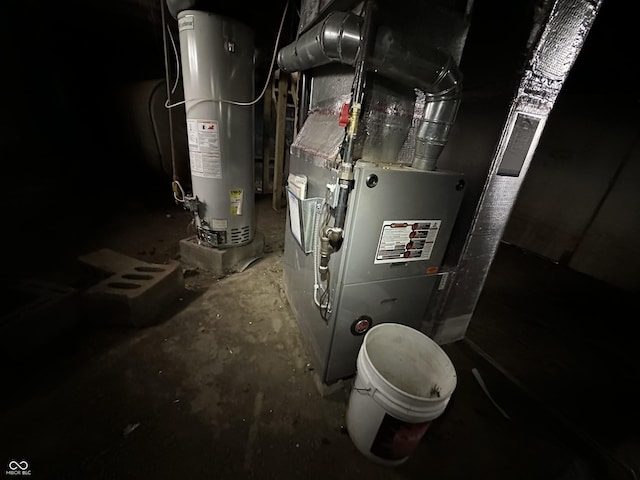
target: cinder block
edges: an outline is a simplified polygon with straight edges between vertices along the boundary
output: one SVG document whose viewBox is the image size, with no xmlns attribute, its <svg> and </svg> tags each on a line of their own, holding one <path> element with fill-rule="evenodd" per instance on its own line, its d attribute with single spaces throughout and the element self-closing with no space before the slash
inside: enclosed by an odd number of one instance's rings
<svg viewBox="0 0 640 480">
<path fill-rule="evenodd" d="M 78 260 L 83 263 L 108 274 L 113 274 L 133 269 L 137 266 L 143 266 L 148 264 L 137 259 L 117 252 L 113 250 L 105 248 L 79 256 Z"/>
<path fill-rule="evenodd" d="M 224 248 L 214 248 L 199 244 L 195 236 L 180 240 L 179 244 L 182 263 L 188 266 L 200 269 L 211 273 L 215 275 L 222 276 L 243 270 L 248 264 L 257 259 L 262 257 L 264 253 L 264 235 L 260 232 L 256 232 L 253 240 L 249 243 L 241 246 Z"/>
<path fill-rule="evenodd" d="M 167 264 L 148 263 L 108 250 L 102 250 L 83 256 L 80 260 L 106 272 L 122 269 L 82 292 L 86 312 L 98 322 L 130 325 L 138 327 L 150 325 L 177 300 L 184 290 L 184 281 L 181 263 L 173 261 Z"/>
</svg>

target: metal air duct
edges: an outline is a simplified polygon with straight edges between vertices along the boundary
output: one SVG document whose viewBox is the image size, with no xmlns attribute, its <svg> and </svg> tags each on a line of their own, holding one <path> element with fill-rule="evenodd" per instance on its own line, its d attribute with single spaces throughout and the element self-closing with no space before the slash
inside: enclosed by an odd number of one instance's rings
<svg viewBox="0 0 640 480">
<path fill-rule="evenodd" d="M 361 32 L 362 18 L 356 15 L 346 12 L 331 12 L 321 23 L 304 34 L 293 43 L 281 49 L 278 54 L 278 64 L 280 69 L 286 72 L 302 71 L 333 62 L 337 62 L 348 65 L 354 65 L 362 40 Z"/>
<path fill-rule="evenodd" d="M 461 74 L 452 55 L 439 49 L 421 46 L 419 51 L 390 28 L 381 26 L 377 29 L 374 47 L 371 56 L 365 59 L 365 69 L 409 87 L 423 90 L 426 94 L 425 108 L 422 121 L 416 130 L 415 152 L 412 167 L 422 170 L 436 170 L 438 158 L 447 142 L 451 126 L 455 121 L 461 97 Z M 324 21 L 303 35 L 295 42 L 281 49 L 278 54 L 278 64 L 281 69 L 288 72 L 306 70 L 335 62 L 353 66 L 358 52 L 363 44 L 362 17 L 347 12 L 332 12 Z"/>
<path fill-rule="evenodd" d="M 421 46 L 419 52 L 397 33 L 386 27 L 379 27 L 377 34 L 373 54 L 368 61 L 367 68 L 383 76 L 410 87 L 422 90 L 426 93 L 425 109 L 422 120 L 416 131 L 416 140 L 413 167 L 422 170 L 436 170 L 437 160 L 447 142 L 451 125 L 455 122 L 461 95 L 461 73 L 451 55 L 439 49 Z"/>
</svg>

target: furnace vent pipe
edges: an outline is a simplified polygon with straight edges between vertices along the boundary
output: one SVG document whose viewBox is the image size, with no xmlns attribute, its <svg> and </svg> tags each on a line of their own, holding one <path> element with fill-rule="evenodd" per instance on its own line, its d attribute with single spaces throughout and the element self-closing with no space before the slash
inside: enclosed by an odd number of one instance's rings
<svg viewBox="0 0 640 480">
<path fill-rule="evenodd" d="M 303 71 L 333 62 L 337 62 L 348 65 L 354 66 L 362 40 L 361 28 L 362 24 L 362 17 L 346 12 L 331 12 L 321 23 L 304 34 L 293 43 L 281 49 L 278 53 L 277 59 L 279 68 L 286 72 Z"/>
<path fill-rule="evenodd" d="M 437 167 L 437 161 L 447 142 L 449 135 L 451 126 L 454 122 L 456 117 L 460 101 L 460 97 L 453 95 L 447 95 L 443 96 L 427 96 L 425 105 L 425 109 L 422 120 L 416 130 L 416 139 L 414 157 L 411 166 L 417 169 L 431 171 L 435 171 Z"/>
</svg>

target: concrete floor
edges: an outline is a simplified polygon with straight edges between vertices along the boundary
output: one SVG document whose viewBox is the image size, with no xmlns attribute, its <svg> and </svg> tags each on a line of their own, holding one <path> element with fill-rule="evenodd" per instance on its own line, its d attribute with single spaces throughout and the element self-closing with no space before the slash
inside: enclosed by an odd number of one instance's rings
<svg viewBox="0 0 640 480">
<path fill-rule="evenodd" d="M 456 366 L 459 382 L 445 413 L 435 421 L 410 459 L 398 468 L 375 465 L 356 450 L 346 430 L 344 418 L 351 383 L 328 396 L 321 396 L 282 286 L 282 261 L 285 212 L 272 210 L 269 197 L 258 198 L 258 228 L 265 236 L 265 256 L 242 272 L 222 278 L 186 269 L 184 295 L 152 325 L 145 328 L 109 327 L 80 314 L 71 325 L 43 345 L 20 345 L 2 359 L 0 463 L 7 472 L 9 462 L 27 460 L 34 479 L 282 479 L 286 478 L 453 479 L 633 479 L 640 470 L 637 408 L 640 365 L 629 326 L 632 297 L 507 245 L 501 245 L 466 339 L 444 347 Z M 178 257 L 178 240 L 194 234 L 189 228 L 189 214 L 171 202 L 151 205 L 122 199 L 91 229 L 71 218 L 65 225 L 67 231 L 36 251 L 34 239 L 21 238 L 23 248 L 34 248 L 29 258 L 8 259 L 12 272 L 82 290 L 92 281 L 73 260 L 80 254 L 105 247 L 145 261 L 161 263 Z M 471 371 L 479 371 L 490 394 L 508 418 L 490 401 Z"/>
</svg>

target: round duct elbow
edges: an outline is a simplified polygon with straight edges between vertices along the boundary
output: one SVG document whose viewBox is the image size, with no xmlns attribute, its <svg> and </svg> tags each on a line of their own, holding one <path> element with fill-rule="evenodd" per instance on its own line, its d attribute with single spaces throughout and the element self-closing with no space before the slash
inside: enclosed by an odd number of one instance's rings
<svg viewBox="0 0 640 480">
<path fill-rule="evenodd" d="M 303 71 L 333 62 L 337 62 L 348 65 L 354 65 L 362 40 L 361 28 L 362 24 L 362 17 L 346 12 L 331 12 L 324 21 L 307 32 L 294 42 L 283 48 L 278 52 L 277 61 L 279 68 L 283 71 L 288 72 Z"/>
</svg>

